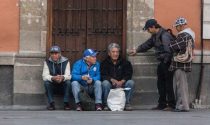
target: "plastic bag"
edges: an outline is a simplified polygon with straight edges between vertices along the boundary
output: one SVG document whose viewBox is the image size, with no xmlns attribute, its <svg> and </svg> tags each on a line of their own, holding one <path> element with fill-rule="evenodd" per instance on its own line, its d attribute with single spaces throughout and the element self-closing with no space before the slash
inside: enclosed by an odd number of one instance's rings
<svg viewBox="0 0 210 125">
<path fill-rule="evenodd" d="M 107 100 L 107 104 L 111 111 L 123 111 L 125 106 L 126 99 L 124 90 L 126 89 L 123 88 L 118 88 L 114 89 L 111 89 L 108 96 Z"/>
</svg>

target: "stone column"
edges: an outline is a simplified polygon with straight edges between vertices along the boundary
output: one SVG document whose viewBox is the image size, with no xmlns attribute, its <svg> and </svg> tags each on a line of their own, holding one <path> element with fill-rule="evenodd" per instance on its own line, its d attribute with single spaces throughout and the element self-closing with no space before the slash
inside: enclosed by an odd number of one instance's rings
<svg viewBox="0 0 210 125">
<path fill-rule="evenodd" d="M 136 56 L 128 57 L 129 59 L 132 63 L 134 71 L 133 79 L 134 79 L 136 83 L 135 92 L 133 100 L 133 104 L 138 108 L 138 106 L 147 105 L 153 105 L 157 103 L 157 98 L 156 75 L 156 63 L 157 65 L 156 59 L 153 52 L 149 52 L 145 53 L 137 54 Z M 150 36 L 150 34 L 142 30 L 145 24 L 146 20 L 151 19 L 149 18 L 154 18 L 154 0 L 128 0 L 127 7 L 127 49 L 137 48 L 138 46 L 139 45 L 146 41 Z"/>
<path fill-rule="evenodd" d="M 20 32 L 19 51 L 17 55 L 16 55 L 14 67 L 14 86 L 13 90 L 14 92 L 14 96 L 13 101 L 14 105 L 41 105 L 45 102 L 44 97 L 44 91 L 42 79 L 42 74 L 43 62 L 45 58 L 46 53 L 46 49 L 47 17 L 47 0 L 20 0 L 19 6 L 20 8 Z"/>
</svg>

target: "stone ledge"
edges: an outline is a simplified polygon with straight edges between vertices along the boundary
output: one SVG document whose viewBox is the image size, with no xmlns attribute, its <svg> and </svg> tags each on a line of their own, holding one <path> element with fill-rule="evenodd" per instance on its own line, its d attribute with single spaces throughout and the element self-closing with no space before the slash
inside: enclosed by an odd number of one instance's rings
<svg viewBox="0 0 210 125">
<path fill-rule="evenodd" d="M 21 51 L 15 55 L 17 56 L 15 57 L 22 58 L 45 58 L 46 57 L 46 53 L 45 52 L 33 51 Z"/>
<path fill-rule="evenodd" d="M 12 52 L 11 53 L 9 52 L 0 52 L 0 65 L 14 65 L 15 61 L 15 57 L 16 53 Z"/>
<path fill-rule="evenodd" d="M 143 53 L 137 53 L 137 55 L 135 56 L 128 56 L 128 58 L 132 63 L 134 65 L 140 65 L 151 64 L 149 65 L 154 64 L 158 64 L 158 60 L 157 62 L 154 51 L 150 50 L 150 51 Z M 203 62 L 204 64 L 209 63 L 210 63 L 210 51 L 206 50 L 204 50 L 203 55 Z M 201 61 L 201 51 L 199 50 L 195 50 L 194 53 L 195 54 L 194 58 L 193 63 L 200 63 Z"/>
</svg>

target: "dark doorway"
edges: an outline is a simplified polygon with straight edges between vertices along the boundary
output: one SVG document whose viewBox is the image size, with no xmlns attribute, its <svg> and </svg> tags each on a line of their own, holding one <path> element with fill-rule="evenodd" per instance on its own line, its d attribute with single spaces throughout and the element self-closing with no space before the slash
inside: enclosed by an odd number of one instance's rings
<svg viewBox="0 0 210 125">
<path fill-rule="evenodd" d="M 126 18 L 126 6 L 127 0 L 48 0 L 48 9 L 49 19 L 48 24 L 49 22 L 48 42 L 49 40 L 48 46 L 48 50 L 51 45 L 59 45 L 62 49 L 62 54 L 70 59 L 71 63 L 78 59 L 82 57 L 83 51 L 87 48 L 93 48 L 99 52 L 98 59 L 101 60 L 106 56 L 106 51 L 108 44 L 112 42 L 116 42 L 120 44 L 122 48 L 122 53 L 125 57 L 125 34 L 126 22 L 125 24 Z"/>
</svg>

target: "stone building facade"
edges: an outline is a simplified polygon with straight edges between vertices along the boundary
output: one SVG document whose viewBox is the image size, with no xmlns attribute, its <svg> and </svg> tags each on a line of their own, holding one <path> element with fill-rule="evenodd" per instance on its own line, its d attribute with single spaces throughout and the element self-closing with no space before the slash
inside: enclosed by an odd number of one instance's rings
<svg viewBox="0 0 210 125">
<path fill-rule="evenodd" d="M 11 25 L 16 26 L 16 30 L 12 29 L 5 33 L 14 32 L 17 34 L 10 36 L 17 38 L 8 42 L 15 46 L 14 48 L 7 46 L 9 48 L 4 48 L 7 42 L 4 36 L 0 36 L 3 41 L 0 46 L 0 107 L 5 108 L 9 107 L 16 108 L 39 108 L 45 106 L 46 102 L 44 89 L 41 75 L 43 66 L 43 62 L 47 54 L 48 36 L 49 38 L 48 29 L 49 11 L 48 9 L 50 0 L 12 0 L 12 2 L 6 2 L 5 5 L 0 5 L 6 8 L 9 7 L 15 8 L 13 11 L 17 18 L 7 19 L 17 23 Z M 150 18 L 155 18 L 160 21 L 160 24 L 166 27 L 172 28 L 171 26 L 176 17 L 182 14 L 192 20 L 190 24 L 196 32 L 196 49 L 195 53 L 196 55 L 193 66 L 193 71 L 189 75 L 190 100 L 193 102 L 195 98 L 197 87 L 199 82 L 200 60 L 201 55 L 200 46 L 200 24 L 195 24 L 200 22 L 200 17 L 198 16 L 191 18 L 192 13 L 185 8 L 182 12 L 178 11 L 174 14 L 169 10 L 164 13 L 162 11 L 174 6 L 174 8 L 179 5 L 175 2 L 166 2 L 162 0 L 126 0 L 127 4 L 127 15 L 126 20 L 127 24 L 126 37 L 127 50 L 133 48 L 144 42 L 149 36 L 149 34 L 141 30 L 143 27 L 146 20 Z M 133 77 L 136 82 L 135 96 L 133 102 L 134 106 L 138 108 L 143 106 L 154 105 L 156 104 L 158 97 L 156 85 L 156 66 L 158 62 L 155 60 L 153 50 L 149 51 L 149 52 L 132 57 L 128 57 L 132 63 L 134 68 L 134 75 Z M 206 108 L 210 103 L 210 95 L 208 92 L 210 85 L 209 73 L 210 65 L 209 53 L 210 45 L 207 37 L 204 41 L 205 50 L 204 53 L 204 72 L 201 96 L 202 103 Z M 200 14 L 200 5 L 199 0 L 192 1 L 186 0 L 185 3 L 192 2 L 191 5 L 195 7 L 196 14 Z M 205 16 L 204 20 L 205 26 L 209 24 L 209 18 Z M 209 9 L 209 3 L 205 0 L 205 6 Z M 8 21 L 4 21 L 6 25 L 10 25 L 6 23 Z M 206 9 L 204 13 L 209 10 Z M 3 16 L 7 17 L 8 15 Z"/>
</svg>

